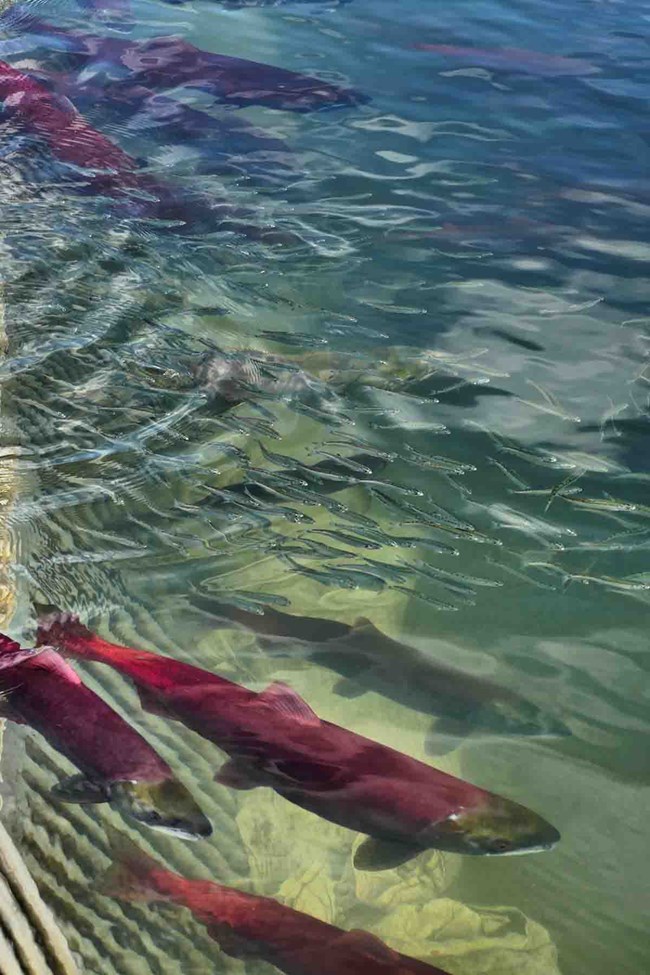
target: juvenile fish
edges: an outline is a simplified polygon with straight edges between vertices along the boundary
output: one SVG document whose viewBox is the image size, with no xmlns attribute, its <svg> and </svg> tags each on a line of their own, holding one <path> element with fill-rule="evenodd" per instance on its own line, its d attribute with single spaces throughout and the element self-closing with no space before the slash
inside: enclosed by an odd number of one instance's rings
<svg viewBox="0 0 650 975">
<path fill-rule="evenodd" d="M 403 861 L 429 847 L 473 855 L 516 853 L 550 849 L 560 839 L 557 830 L 538 815 L 520 805 L 440 771 L 384 745 L 323 720 L 288 686 L 275 682 L 259 694 L 195 666 L 147 652 L 107 642 L 84 627 L 75 616 L 53 613 L 40 620 L 38 644 L 53 643 L 78 658 L 106 663 L 134 681 L 144 710 L 178 720 L 225 751 L 230 758 L 215 776 L 220 783 L 242 790 L 266 785 L 290 801 L 333 822 L 368 835 L 372 839 L 360 847 L 355 862 L 360 866 L 374 868 Z"/>
<path fill-rule="evenodd" d="M 100 885 L 105 894 L 127 901 L 168 902 L 190 910 L 226 954 L 236 958 L 254 957 L 269 963 L 287 975 L 446 975 L 441 969 L 393 950 L 373 935 L 361 930 L 346 931 L 269 898 L 243 892 L 214 882 L 188 879 L 163 867 L 124 837 L 112 835 L 113 862 Z"/>
<path fill-rule="evenodd" d="M 208 837 L 212 831 L 210 823 L 185 787 L 176 780 L 171 769 L 146 741 L 124 719 L 83 683 L 71 666 L 49 646 L 41 649 L 24 649 L 18 644 L 0 633 L 0 715 L 14 722 L 27 725 L 37 731 L 59 752 L 77 767 L 81 772 L 53 787 L 52 796 L 64 802 L 87 804 L 107 802 L 127 817 L 149 826 L 189 839 Z"/>
</svg>

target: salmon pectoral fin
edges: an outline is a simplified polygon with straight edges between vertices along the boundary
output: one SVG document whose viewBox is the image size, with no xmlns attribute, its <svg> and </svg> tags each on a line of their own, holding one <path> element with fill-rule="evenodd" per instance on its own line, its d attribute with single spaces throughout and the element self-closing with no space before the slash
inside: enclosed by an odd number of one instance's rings
<svg viewBox="0 0 650 975">
<path fill-rule="evenodd" d="M 367 690 L 358 682 L 352 678 L 344 677 L 335 683 L 333 687 L 334 694 L 349 699 L 353 699 L 363 695 Z"/>
<path fill-rule="evenodd" d="M 427 755 L 434 756 L 444 755 L 456 749 L 466 739 L 468 732 L 467 725 L 460 720 L 443 717 L 435 722 L 425 736 L 424 748 Z"/>
<path fill-rule="evenodd" d="M 77 774 L 63 780 L 55 785 L 50 791 L 52 797 L 62 802 L 80 804 L 92 804 L 108 802 L 110 798 L 110 794 L 108 788 L 98 783 L 91 782 L 82 774 Z"/>
<path fill-rule="evenodd" d="M 274 682 L 258 695 L 258 701 L 278 711 L 295 718 L 302 723 L 314 725 L 320 724 L 320 719 L 309 705 L 290 687 L 282 682 Z"/>
<path fill-rule="evenodd" d="M 207 930 L 210 937 L 218 943 L 222 951 L 230 957 L 238 959 L 244 959 L 256 955 L 255 946 L 251 941 L 243 937 L 238 935 L 225 925 L 213 924 L 208 926 Z"/>
<path fill-rule="evenodd" d="M 371 959 L 380 961 L 397 960 L 399 957 L 397 953 L 378 938 L 366 931 L 359 929 L 355 929 L 342 933 L 341 937 L 331 944 L 329 948 L 349 948 Z"/>
<path fill-rule="evenodd" d="M 352 625 L 352 632 L 356 634 L 365 633 L 369 635 L 373 635 L 384 636 L 371 621 L 369 618 L 361 616 L 356 619 Z"/>
<path fill-rule="evenodd" d="M 0 691 L 0 719 L 6 719 L 14 723 L 19 724 L 26 725 L 27 723 L 20 715 L 11 708 L 10 701 L 10 692 L 4 692 Z"/>
<path fill-rule="evenodd" d="M 257 787 L 261 784 L 256 777 L 255 773 L 256 771 L 255 766 L 242 760 L 234 759 L 229 759 L 220 768 L 214 776 L 214 780 L 220 784 L 237 790 L 246 791 Z"/>
<path fill-rule="evenodd" d="M 423 847 L 395 841 L 383 840 L 368 836 L 357 848 L 354 854 L 353 861 L 354 867 L 359 870 L 376 871 L 395 868 L 423 852 Z"/>
<path fill-rule="evenodd" d="M 165 704 L 155 692 L 146 687 L 138 684 L 136 688 L 141 707 L 148 713 L 162 717 L 170 717 L 169 713 Z"/>
</svg>

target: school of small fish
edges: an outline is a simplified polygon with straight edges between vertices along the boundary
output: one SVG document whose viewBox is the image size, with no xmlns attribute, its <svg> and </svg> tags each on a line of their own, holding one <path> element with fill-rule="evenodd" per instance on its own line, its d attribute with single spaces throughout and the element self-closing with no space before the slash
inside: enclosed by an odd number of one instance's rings
<svg viewBox="0 0 650 975">
<path fill-rule="evenodd" d="M 268 788 L 314 815 L 367 837 L 355 853 L 356 869 L 387 870 L 429 849 L 473 856 L 520 854 L 553 849 L 561 837 L 555 827 L 534 811 L 320 717 L 288 684 L 274 683 L 259 693 L 204 669 L 149 651 L 111 643 L 89 630 L 74 611 L 39 605 L 36 646 L 28 649 L 0 634 L 0 715 L 35 730 L 79 770 L 51 792 L 60 803 L 108 804 L 125 818 L 183 839 L 208 841 L 213 828 L 195 798 L 140 733 L 87 686 L 67 658 L 108 665 L 135 685 L 142 710 L 182 724 L 215 745 L 215 780 L 232 789 Z M 205 167 L 227 165 L 223 139 L 235 142 L 241 160 L 263 148 L 281 175 L 290 158 L 285 143 L 243 122 L 221 121 L 158 91 L 180 87 L 199 89 L 216 102 L 237 106 L 260 105 L 294 113 L 353 108 L 368 99 L 360 92 L 279 67 L 203 51 L 177 36 L 140 39 L 68 29 L 10 7 L 2 16 L 2 27 L 19 35 L 0 44 L 2 57 L 20 56 L 22 33 L 42 52 L 42 64 L 29 69 L 0 60 L 0 99 L 11 130 L 37 138 L 66 170 L 68 187 L 81 194 L 104 197 L 117 215 L 158 221 L 176 234 L 203 228 L 231 230 L 273 243 L 287 240 L 273 225 L 260 225 L 255 214 L 151 176 L 143 165 L 86 120 L 80 110 L 102 94 L 117 118 L 136 118 L 138 125 L 175 133 L 198 147 Z M 307 648 L 309 659 L 338 673 L 337 693 L 350 698 L 368 689 L 438 718 L 426 744 L 433 756 L 474 729 L 496 735 L 563 736 L 570 729 L 525 698 L 486 679 L 471 678 L 387 637 L 365 618 L 348 625 L 316 617 L 301 617 L 267 607 L 263 614 L 195 593 L 190 600 L 219 626 L 245 627 L 286 655 L 298 643 Z M 126 900 L 167 901 L 190 909 L 226 953 L 239 957 L 252 953 L 288 975 L 445 975 L 439 968 L 403 955 L 367 932 L 343 930 L 274 901 L 212 882 L 187 879 L 161 866 L 115 830 L 110 836 L 115 862 L 102 886 L 106 893 Z M 303 396 L 350 381 L 361 372 L 356 360 L 325 363 L 314 353 L 310 365 L 255 354 L 205 357 L 174 377 L 177 383 L 197 386 L 224 412 L 245 400 L 288 393 Z M 591 74 L 599 69 L 583 60 L 511 49 L 487 50 L 420 42 L 416 48 L 442 60 L 549 77 Z M 371 475 L 371 493 L 385 504 L 419 517 L 424 513 L 408 501 L 395 499 L 376 478 L 382 458 L 361 454 L 348 458 L 345 476 L 333 456 L 312 467 L 283 468 L 283 483 L 299 486 L 320 475 L 335 490 L 361 473 Z M 414 568 L 462 599 L 487 582 L 420 565 Z M 428 516 L 432 525 L 454 537 L 490 541 L 440 508 Z M 594 510 L 628 511 L 623 502 L 573 497 L 567 489 L 556 498 Z M 313 549 L 360 538 L 350 531 L 314 529 Z M 410 460 L 454 475 L 468 468 L 443 457 L 421 457 L 413 451 Z M 268 489 L 252 477 L 249 482 L 231 485 L 221 502 Z M 368 585 L 381 566 L 367 557 L 349 573 L 365 574 Z M 130 4 L 118 1 L 90 5 L 124 18 Z M 295 571 L 311 572 L 292 556 L 303 553 L 287 545 L 281 555 Z M 417 363 L 418 379 L 436 371 L 435 363 Z M 386 543 L 365 529 L 366 550 Z M 377 369 L 367 384 L 390 385 Z M 267 461 L 282 463 L 286 458 L 264 451 Z"/>
</svg>

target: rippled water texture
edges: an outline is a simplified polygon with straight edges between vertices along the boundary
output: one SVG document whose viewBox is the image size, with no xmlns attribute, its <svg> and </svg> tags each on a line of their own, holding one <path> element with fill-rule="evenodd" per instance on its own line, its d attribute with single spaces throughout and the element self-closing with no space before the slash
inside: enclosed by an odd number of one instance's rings
<svg viewBox="0 0 650 975">
<path fill-rule="evenodd" d="M 459 975 L 639 975 L 647 961 L 648 678 L 649 528 L 648 224 L 650 193 L 647 115 L 650 23 L 643 4 L 574 0 L 567 4 L 370 0 L 172 5 L 156 0 L 88 6 L 41 0 L 4 13 L 0 58 L 42 80 L 64 112 L 70 98 L 93 127 L 121 148 L 126 192 L 102 173 L 91 179 L 4 106 L 0 155 L 0 237 L 6 353 L 0 363 L 6 579 L 19 601 L 10 634 L 28 644 L 35 630 L 34 600 L 72 611 L 106 638 L 167 653 L 259 690 L 274 680 L 288 681 L 321 715 L 539 811 L 563 834 L 556 850 L 524 858 L 466 858 L 435 852 L 382 874 L 352 870 L 353 834 L 290 805 L 269 790 L 235 791 L 212 781 L 222 756 L 209 742 L 140 709 L 131 687 L 105 667 L 79 665 L 86 681 L 141 729 L 214 821 L 214 838 L 196 845 L 141 832 L 138 843 L 181 872 L 263 894 L 342 927 L 367 929 L 400 951 Z M 4 817 L 85 972 L 112 975 L 267 971 L 264 961 L 229 957 L 189 914 L 112 901 L 96 889 L 107 860 L 106 825 L 120 822 L 107 806 L 60 806 L 46 791 L 71 769 L 36 735 L 11 724 L 4 739 Z M 122 62 L 78 52 L 80 35 L 110 37 L 148 58 L 147 40 L 174 35 L 202 50 L 290 69 L 321 82 L 267 98 L 277 79 L 191 87 L 141 73 L 135 89 Z M 531 727 L 497 725 L 472 695 L 489 680 L 529 703 Z M 354 642 L 338 638 L 362 618 Z"/>
</svg>

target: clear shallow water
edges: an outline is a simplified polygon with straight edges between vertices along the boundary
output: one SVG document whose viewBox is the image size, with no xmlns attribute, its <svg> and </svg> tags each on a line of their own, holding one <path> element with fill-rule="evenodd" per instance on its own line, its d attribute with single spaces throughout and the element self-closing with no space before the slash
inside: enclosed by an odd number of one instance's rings
<svg viewBox="0 0 650 975">
<path fill-rule="evenodd" d="M 205 49 L 277 64 L 361 90 L 371 101 L 339 110 L 301 115 L 262 107 L 210 109 L 224 121 L 227 165 L 200 164 L 187 139 L 158 138 L 111 105 L 110 88 L 83 106 L 88 119 L 163 180 L 253 209 L 255 222 L 291 235 L 281 246 L 200 227 L 169 234 L 160 223 L 134 220 L 108 200 L 75 195 L 42 145 L 6 138 L 0 187 L 7 356 L 2 364 L 6 513 L 19 606 L 11 635 L 31 635 L 34 595 L 77 612 L 104 635 L 179 656 L 260 690 L 273 679 L 287 679 L 324 716 L 422 758 L 432 716 L 369 691 L 353 698 L 336 693 L 338 676 L 299 647 L 270 653 L 247 631 L 216 627 L 205 606 L 211 598 L 352 623 L 359 616 L 434 659 L 515 688 L 568 725 L 573 735 L 560 741 L 479 735 L 428 761 L 543 812 L 563 833 L 559 848 L 544 856 L 473 860 L 436 854 L 382 875 L 355 875 L 349 866 L 353 836 L 292 808 L 270 792 L 235 793 L 210 781 L 221 756 L 211 745 L 139 710 L 129 687 L 102 668 L 84 668 L 84 678 L 135 721 L 193 789 L 215 822 L 215 838 L 199 847 L 153 838 L 153 849 L 179 870 L 267 894 L 346 928 L 366 927 L 400 950 L 462 975 L 483 972 L 638 973 L 644 969 L 648 885 L 641 853 L 647 846 L 647 407 L 647 15 L 641 5 L 582 3 L 556 12 L 536 5 L 458 4 L 449 9 L 355 1 L 345 5 L 289 4 L 271 9 L 137 3 L 134 38 L 174 32 Z M 100 808 L 57 807 L 44 796 L 62 762 L 40 742 L 12 728 L 9 745 L 19 816 L 5 803 L 14 833 L 88 972 L 164 972 L 263 971 L 262 962 L 229 960 L 192 920 L 111 901 L 87 886 L 106 864 L 104 826 L 116 817 Z M 272 353 L 315 377 L 308 393 L 259 395 L 222 413 L 188 380 L 190 363 L 214 348 Z M 281 479 L 287 468 L 360 453 L 374 457 L 376 483 L 329 492 L 325 480 Z M 28 8 L 52 23 L 105 33 L 104 15 L 45 2 Z M 247 157 L 231 132 L 246 119 L 281 142 Z M 5 36 L 25 43 L 7 59 L 33 68 L 53 61 L 17 24 Z M 415 51 L 416 43 L 481 48 L 475 62 L 465 51 Z M 209 107 L 205 94 L 183 98 Z"/>
</svg>

